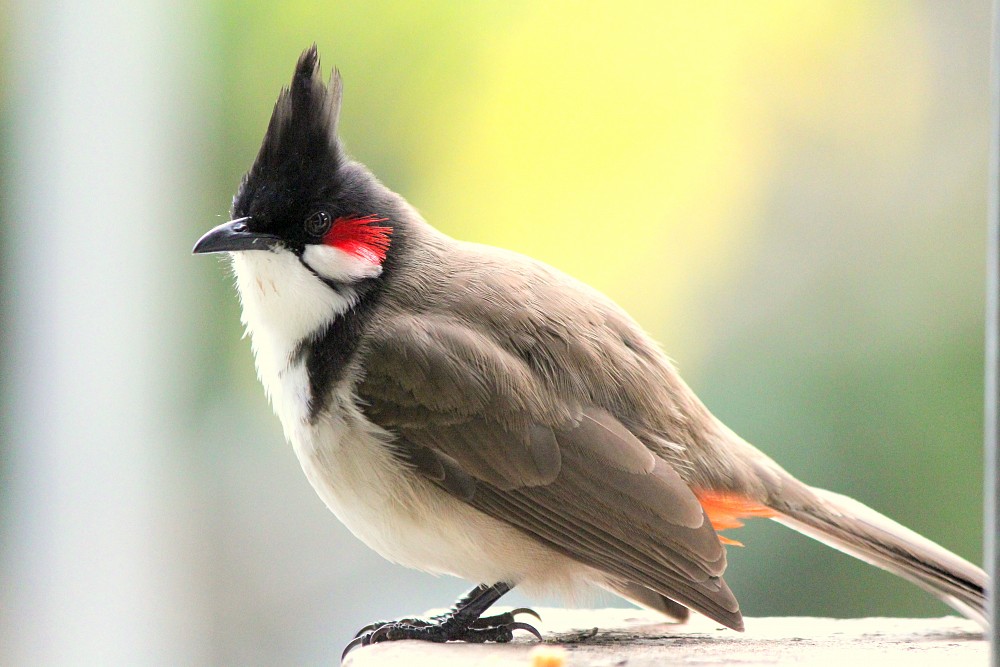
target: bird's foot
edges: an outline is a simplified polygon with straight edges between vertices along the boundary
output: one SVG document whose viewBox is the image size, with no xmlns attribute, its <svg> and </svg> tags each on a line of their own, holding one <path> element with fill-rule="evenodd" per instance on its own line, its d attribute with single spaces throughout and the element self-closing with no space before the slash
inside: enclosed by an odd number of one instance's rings
<svg viewBox="0 0 1000 667">
<path fill-rule="evenodd" d="M 413 639 L 436 642 L 459 641 L 474 643 L 492 642 L 503 643 L 511 641 L 515 630 L 525 630 L 541 640 L 541 635 L 534 626 L 514 620 L 516 614 L 527 613 L 541 620 L 537 613 L 530 609 L 520 608 L 506 613 L 464 621 L 453 613 L 445 614 L 427 619 L 408 618 L 395 621 L 379 622 L 367 625 L 358 632 L 352 642 L 345 648 L 343 656 L 358 646 L 365 646 L 386 641 Z"/>
</svg>

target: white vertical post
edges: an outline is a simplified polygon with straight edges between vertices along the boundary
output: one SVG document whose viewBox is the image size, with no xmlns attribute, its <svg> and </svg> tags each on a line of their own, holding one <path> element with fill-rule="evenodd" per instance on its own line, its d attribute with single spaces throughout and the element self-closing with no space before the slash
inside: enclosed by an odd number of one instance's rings
<svg viewBox="0 0 1000 667">
<path fill-rule="evenodd" d="M 177 134 L 176 64 L 182 8 L 168 2 L 108 2 L 80 0 L 30 0 L 13 5 L 7 98 L 11 114 L 9 167 L 11 198 L 7 203 L 9 326 L 5 332 L 9 422 L 6 496 L 10 521 L 4 535 L 3 645 L 0 663 L 28 665 L 174 665 L 207 662 L 197 585 L 186 568 L 189 535 L 178 515 L 177 445 L 171 441 L 170 375 L 179 371 L 171 339 L 182 283 L 172 273 L 170 255 L 186 258 L 189 242 L 173 243 L 184 216 L 175 153 L 185 137 Z"/>
<path fill-rule="evenodd" d="M 988 594 L 988 615 L 991 625 L 991 665 L 1000 667 L 1000 598 L 996 591 L 997 576 L 1000 572 L 1000 549 L 997 544 L 1000 533 L 1000 458 L 998 454 L 998 438 L 1000 434 L 1000 410 L 997 405 L 1000 400 L 1000 42 L 1000 0 L 994 0 L 993 7 L 991 90 L 991 130 L 987 254 L 986 340 L 985 361 L 985 505 L 984 509 L 985 531 L 985 567 L 990 577 L 990 590 Z"/>
</svg>

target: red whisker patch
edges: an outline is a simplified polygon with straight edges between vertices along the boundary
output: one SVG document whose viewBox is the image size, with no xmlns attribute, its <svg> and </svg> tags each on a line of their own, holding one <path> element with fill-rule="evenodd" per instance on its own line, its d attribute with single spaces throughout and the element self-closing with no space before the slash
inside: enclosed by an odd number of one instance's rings
<svg viewBox="0 0 1000 667">
<path fill-rule="evenodd" d="M 390 243 L 391 227 L 373 224 L 389 220 L 372 214 L 360 218 L 344 217 L 336 219 L 323 239 L 325 244 L 371 263 L 380 265 L 384 262 Z"/>
</svg>

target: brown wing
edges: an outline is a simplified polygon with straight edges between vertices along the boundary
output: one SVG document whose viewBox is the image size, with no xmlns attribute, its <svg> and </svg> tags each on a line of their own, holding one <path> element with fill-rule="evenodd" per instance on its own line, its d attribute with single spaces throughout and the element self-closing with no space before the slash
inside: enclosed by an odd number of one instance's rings
<svg viewBox="0 0 1000 667">
<path fill-rule="evenodd" d="M 400 316 L 379 327 L 367 343 L 365 378 L 358 389 L 368 418 L 397 435 L 400 455 L 447 492 L 578 561 L 608 574 L 622 586 L 640 586 L 682 603 L 730 627 L 743 629 L 738 603 L 721 577 L 726 565 L 725 552 L 695 495 L 668 462 L 655 456 L 614 417 L 599 407 L 558 400 L 522 359 L 503 349 L 481 332 L 453 320 L 424 314 L 420 318 Z"/>
</svg>

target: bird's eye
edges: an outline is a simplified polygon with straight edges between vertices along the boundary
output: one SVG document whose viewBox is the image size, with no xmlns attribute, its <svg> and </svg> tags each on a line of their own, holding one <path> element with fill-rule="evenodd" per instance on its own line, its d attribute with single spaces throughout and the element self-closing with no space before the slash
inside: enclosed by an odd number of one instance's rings
<svg viewBox="0 0 1000 667">
<path fill-rule="evenodd" d="M 322 237 L 330 229 L 332 222 L 332 217 L 325 211 L 317 211 L 308 216 L 305 221 L 304 225 L 306 233 L 315 237 Z"/>
</svg>

